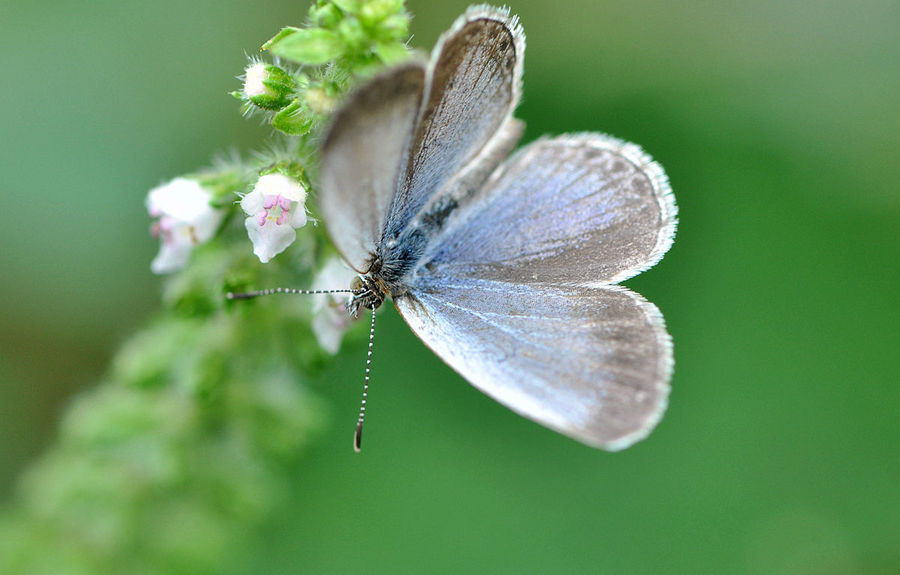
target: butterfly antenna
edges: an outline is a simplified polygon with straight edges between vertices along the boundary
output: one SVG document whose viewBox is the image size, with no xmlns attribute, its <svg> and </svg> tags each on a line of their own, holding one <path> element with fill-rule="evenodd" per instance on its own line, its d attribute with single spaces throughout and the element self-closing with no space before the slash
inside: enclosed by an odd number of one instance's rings
<svg viewBox="0 0 900 575">
<path fill-rule="evenodd" d="M 365 371 L 364 385 L 359 415 L 354 437 L 354 452 L 361 452 L 361 444 L 363 424 L 366 410 L 367 396 L 370 379 L 371 357 L 372 359 L 375 330 L 375 310 L 373 307 L 370 331 Z"/>
<path fill-rule="evenodd" d="M 321 294 L 344 293 L 357 293 L 353 290 L 349 289 L 317 290 L 306 290 L 290 288 L 272 288 L 268 289 L 248 292 L 236 293 L 228 292 L 226 296 L 228 300 L 249 299 L 261 296 L 277 294 L 293 294 L 312 295 Z"/>
</svg>

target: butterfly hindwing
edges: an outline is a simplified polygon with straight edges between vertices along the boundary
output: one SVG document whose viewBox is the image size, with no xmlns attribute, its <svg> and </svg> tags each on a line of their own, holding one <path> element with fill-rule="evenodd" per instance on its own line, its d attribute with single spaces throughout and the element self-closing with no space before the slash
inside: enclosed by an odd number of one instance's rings
<svg viewBox="0 0 900 575">
<path fill-rule="evenodd" d="M 408 294 L 395 299 L 395 305 L 418 337 L 474 386 L 520 414 L 589 445 L 610 450 L 623 449 L 648 434 L 666 408 L 672 364 L 671 342 L 657 308 L 639 295 L 616 285 L 604 288 L 576 287 L 539 287 L 435 277 Z"/>
</svg>

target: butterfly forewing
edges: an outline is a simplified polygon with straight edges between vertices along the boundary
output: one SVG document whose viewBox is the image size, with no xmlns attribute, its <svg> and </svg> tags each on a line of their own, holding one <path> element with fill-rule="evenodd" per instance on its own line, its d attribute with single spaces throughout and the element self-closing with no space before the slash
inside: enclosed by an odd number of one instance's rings
<svg viewBox="0 0 900 575">
<path fill-rule="evenodd" d="M 407 168 L 399 177 L 396 194 L 392 200 L 383 238 L 385 242 L 397 237 L 434 194 L 472 161 L 510 117 L 519 99 L 524 41 L 524 36 L 516 21 L 505 11 L 486 6 L 468 10 L 441 39 L 433 52 L 429 68 L 429 81 L 409 152 Z"/>
<path fill-rule="evenodd" d="M 621 281 L 655 264 L 670 246 L 675 226 L 675 208 L 666 178 L 661 169 L 635 146 L 596 133 L 538 140 L 517 153 L 469 203 L 450 216 L 443 233 L 433 241 L 419 268 L 438 266 L 444 276 L 536 284 L 582 284 L 601 285 Z"/>
<path fill-rule="evenodd" d="M 419 112 L 425 83 L 425 64 L 420 62 L 412 62 L 392 69 L 371 81 L 351 95 L 336 116 L 323 144 L 320 183 L 320 207 L 335 245 L 351 266 L 361 272 L 365 272 L 384 226 L 389 203 L 396 190 L 396 183 L 404 155 L 410 141 L 415 120 Z"/>
</svg>

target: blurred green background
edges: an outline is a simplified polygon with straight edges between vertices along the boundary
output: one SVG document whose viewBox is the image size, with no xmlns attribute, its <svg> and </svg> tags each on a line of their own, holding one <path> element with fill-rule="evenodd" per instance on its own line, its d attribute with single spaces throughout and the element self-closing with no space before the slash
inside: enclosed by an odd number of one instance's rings
<svg viewBox="0 0 900 575">
<path fill-rule="evenodd" d="M 391 309 L 381 317 L 365 450 L 360 457 L 350 450 L 365 347 L 346 346 L 316 391 L 329 400 L 331 425 L 297 465 L 292 498 L 257 537 L 256 551 L 236 573 L 318 573 L 682 573 L 839 574 L 900 573 L 900 440 L 897 356 L 900 339 L 900 145 L 900 2 L 623 2 L 519 0 L 511 3 L 528 33 L 524 100 L 517 114 L 528 122 L 527 139 L 563 131 L 600 130 L 640 144 L 666 168 L 681 210 L 675 247 L 657 267 L 628 283 L 662 308 L 675 342 L 676 366 L 670 410 L 649 439 L 618 455 L 594 451 L 523 420 L 476 392 L 424 347 Z M 114 349 L 156 309 L 161 282 L 148 271 L 155 248 L 142 202 L 147 188 L 206 163 L 216 151 L 259 147 L 268 133 L 253 120 L 245 122 L 229 96 L 248 54 L 283 25 L 302 23 L 305 1 L 39 1 L 0 4 L 0 127 L 0 496 L 10 497 L 16 476 L 53 440 L 58 419 L 71 395 L 97 381 Z M 428 48 L 467 4 L 460 1 L 412 1 L 414 45 Z"/>
</svg>

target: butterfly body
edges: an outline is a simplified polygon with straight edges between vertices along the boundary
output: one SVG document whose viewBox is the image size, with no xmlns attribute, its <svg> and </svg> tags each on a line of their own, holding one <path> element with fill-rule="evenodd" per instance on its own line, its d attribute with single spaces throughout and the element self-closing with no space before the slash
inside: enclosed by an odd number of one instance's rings
<svg viewBox="0 0 900 575">
<path fill-rule="evenodd" d="M 483 6 L 469 9 L 440 40 L 428 62 L 412 61 L 382 73 L 351 95 L 337 114 L 322 147 L 321 208 L 332 240 L 358 274 L 349 308 L 355 315 L 361 307 L 374 310 L 389 298 L 416 334 L 438 355 L 476 387 L 526 417 L 590 445 L 610 450 L 622 449 L 647 435 L 666 408 L 673 361 L 671 342 L 657 307 L 618 283 L 654 265 L 670 247 L 675 230 L 675 205 L 663 170 L 636 146 L 601 134 L 587 133 L 540 139 L 510 155 L 523 133 L 523 124 L 511 116 L 520 97 L 525 38 L 517 21 L 504 10 Z"/>
</svg>

